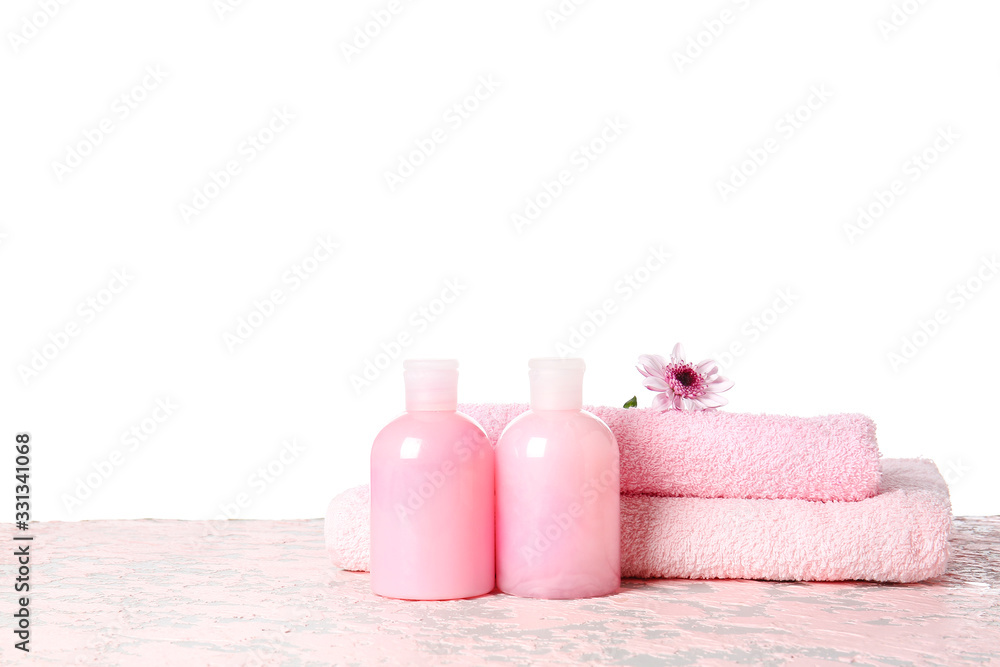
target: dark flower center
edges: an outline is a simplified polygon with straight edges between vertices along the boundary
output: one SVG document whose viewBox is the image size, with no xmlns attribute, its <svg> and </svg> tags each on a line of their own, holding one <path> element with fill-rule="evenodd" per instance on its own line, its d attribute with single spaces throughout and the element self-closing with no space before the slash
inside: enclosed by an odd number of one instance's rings
<svg viewBox="0 0 1000 667">
<path fill-rule="evenodd" d="M 693 369 L 687 368 L 676 370 L 675 377 L 680 384 L 685 387 L 689 387 L 696 384 L 698 379 L 697 373 Z"/>
</svg>

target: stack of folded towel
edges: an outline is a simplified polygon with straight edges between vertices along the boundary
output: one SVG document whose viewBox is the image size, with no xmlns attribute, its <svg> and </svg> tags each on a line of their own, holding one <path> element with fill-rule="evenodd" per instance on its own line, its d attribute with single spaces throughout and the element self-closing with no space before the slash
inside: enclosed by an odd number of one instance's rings
<svg viewBox="0 0 1000 667">
<path fill-rule="evenodd" d="M 709 411 L 689 412 L 587 407 L 606 422 L 618 440 L 621 458 L 622 576 L 649 578 L 729 578 L 810 581 L 860 580 L 913 583 L 945 572 L 952 515 L 947 487 L 933 462 L 919 459 L 880 459 L 873 422 L 865 416 L 851 414 L 804 418 Z M 332 500 L 326 516 L 326 545 L 334 564 L 348 570 L 368 570 L 368 485 L 346 491 Z M 481 424 L 494 444 L 507 423 L 528 409 L 524 404 L 465 404 L 458 408 Z"/>
</svg>

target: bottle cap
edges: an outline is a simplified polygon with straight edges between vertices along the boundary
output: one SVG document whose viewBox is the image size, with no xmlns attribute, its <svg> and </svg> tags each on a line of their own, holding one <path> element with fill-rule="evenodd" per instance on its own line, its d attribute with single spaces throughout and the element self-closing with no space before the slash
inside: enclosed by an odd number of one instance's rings
<svg viewBox="0 0 1000 667">
<path fill-rule="evenodd" d="M 453 359 L 412 359 L 403 361 L 403 371 L 407 412 L 420 411 L 456 411 L 457 405 L 458 361 Z"/>
<path fill-rule="evenodd" d="M 583 406 L 583 377 L 585 370 L 584 360 L 577 358 L 536 358 L 529 361 L 530 400 L 531 410 L 581 410 Z"/>
</svg>

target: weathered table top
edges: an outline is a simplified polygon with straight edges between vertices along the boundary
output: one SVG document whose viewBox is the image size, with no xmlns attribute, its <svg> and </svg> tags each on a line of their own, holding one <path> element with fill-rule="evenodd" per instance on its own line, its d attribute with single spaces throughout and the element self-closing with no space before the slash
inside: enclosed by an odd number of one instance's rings
<svg viewBox="0 0 1000 667">
<path fill-rule="evenodd" d="M 868 665 L 940 665 L 1000 663 L 1000 517 L 955 519 L 953 564 L 946 575 L 931 582 L 903 585 L 852 583 L 774 583 L 742 581 L 626 580 L 620 595 L 577 601 L 537 601 L 494 594 L 471 600 L 428 603 L 379 599 L 369 591 L 367 574 L 338 571 L 326 560 L 321 521 L 235 521 L 231 522 L 119 521 L 32 524 L 31 601 L 31 658 L 13 648 L 13 591 L 4 595 L 0 665 L 24 664 L 175 665 L 485 664 L 486 660 L 514 664 L 577 664 L 587 661 L 631 666 L 752 664 L 809 665 L 849 662 Z M 5 589 L 16 577 L 12 549 L 4 549 L 0 570 Z"/>
</svg>

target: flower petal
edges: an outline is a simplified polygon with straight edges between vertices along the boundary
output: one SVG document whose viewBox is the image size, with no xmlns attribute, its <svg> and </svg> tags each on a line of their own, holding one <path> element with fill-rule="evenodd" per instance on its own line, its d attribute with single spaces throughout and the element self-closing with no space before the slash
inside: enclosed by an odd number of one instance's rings
<svg viewBox="0 0 1000 667">
<path fill-rule="evenodd" d="M 661 355 L 648 355 L 644 354 L 639 356 L 638 360 L 641 367 L 637 366 L 637 368 L 643 375 L 657 377 L 663 377 L 665 372 L 666 361 Z"/>
<path fill-rule="evenodd" d="M 730 389 L 736 384 L 733 380 L 720 376 L 708 382 L 708 389 L 712 392 L 719 393 Z"/>
<path fill-rule="evenodd" d="M 718 363 L 712 359 L 706 359 L 698 364 L 695 368 L 696 372 L 703 375 L 707 378 L 718 372 Z"/>
<path fill-rule="evenodd" d="M 673 393 L 671 387 L 663 377 L 648 376 L 644 386 L 651 391 Z"/>
<path fill-rule="evenodd" d="M 662 393 L 658 393 L 653 400 L 652 407 L 664 411 L 668 410 L 672 408 L 672 398 Z"/>
<path fill-rule="evenodd" d="M 726 398 L 714 393 L 708 393 L 700 397 L 700 401 L 708 408 L 715 408 L 725 405 L 729 402 Z"/>
<path fill-rule="evenodd" d="M 673 402 L 674 408 L 680 410 L 684 410 L 684 399 L 679 395 L 673 395 Z"/>
<path fill-rule="evenodd" d="M 683 362 L 685 358 L 685 352 L 682 344 L 678 342 L 674 347 L 671 354 L 671 357 L 674 362 Z"/>
</svg>

